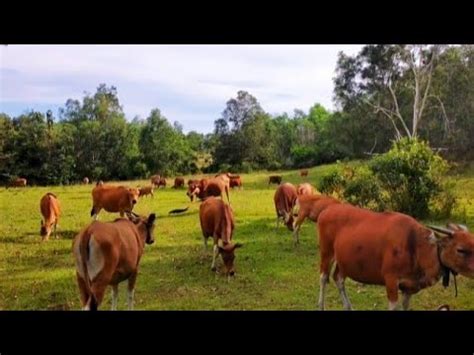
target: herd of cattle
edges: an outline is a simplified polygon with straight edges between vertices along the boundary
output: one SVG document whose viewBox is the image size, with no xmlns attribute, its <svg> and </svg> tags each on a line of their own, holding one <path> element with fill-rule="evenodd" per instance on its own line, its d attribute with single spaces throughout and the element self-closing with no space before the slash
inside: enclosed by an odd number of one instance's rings
<svg viewBox="0 0 474 355">
<path fill-rule="evenodd" d="M 344 309 L 353 309 L 344 286 L 347 277 L 360 283 L 385 286 L 390 310 L 398 308 L 398 290 L 402 295 L 402 309 L 408 309 L 410 297 L 420 291 L 435 284 L 441 279 L 445 287 L 449 285 L 450 276 L 462 275 L 474 279 L 474 235 L 463 225 L 449 223 L 446 228 L 423 225 L 410 216 L 401 213 L 389 212 L 378 213 L 342 202 L 333 197 L 321 194 L 309 183 L 303 183 L 296 186 L 290 183 L 282 183 L 282 176 L 269 176 L 268 184 L 274 183 L 278 185 L 274 195 L 277 229 L 281 220 L 292 233 L 295 246 L 299 243 L 299 230 L 306 218 L 317 224 L 320 256 L 320 285 L 318 308 L 325 309 L 325 292 L 330 276 L 331 269 L 335 265 L 332 276 L 341 296 Z M 117 309 L 118 283 L 128 280 L 128 308 L 133 309 L 134 290 L 139 263 L 145 246 L 154 242 L 153 234 L 156 217 L 154 213 L 146 217 L 135 214 L 133 209 L 140 197 L 153 194 L 153 189 L 166 185 L 166 179 L 155 174 L 151 179 L 151 186 L 140 188 L 107 185 L 100 180 L 92 190 L 92 223 L 78 233 L 73 242 L 73 251 L 76 267 L 76 273 L 83 309 L 96 310 L 102 302 L 107 285 L 112 285 L 112 309 Z M 243 188 L 241 176 L 224 173 L 211 178 L 188 181 L 187 195 L 192 202 L 196 197 L 201 201 L 199 216 L 205 250 L 209 236 L 213 238 L 213 255 L 211 269 L 216 272 L 216 258 L 220 255 L 228 278 L 234 275 L 235 250 L 243 245 L 232 241 L 235 223 L 233 210 L 230 205 L 229 189 L 235 187 Z M 61 212 L 58 199 L 54 194 L 48 193 L 41 199 L 40 208 L 44 219 L 41 224 L 41 235 L 44 241 L 48 239 L 53 229 L 56 236 L 56 227 Z M 112 222 L 98 222 L 98 214 L 102 209 L 114 213 L 120 213 L 120 218 Z M 184 187 L 184 179 L 179 177 L 174 180 L 174 188 Z M 299 172 L 302 177 L 308 176 L 308 170 Z M 15 186 L 26 186 L 26 180 L 22 181 Z M 442 305 L 439 310 L 448 310 L 450 306 Z M 90 183 L 86 177 L 82 183 Z"/>
</svg>

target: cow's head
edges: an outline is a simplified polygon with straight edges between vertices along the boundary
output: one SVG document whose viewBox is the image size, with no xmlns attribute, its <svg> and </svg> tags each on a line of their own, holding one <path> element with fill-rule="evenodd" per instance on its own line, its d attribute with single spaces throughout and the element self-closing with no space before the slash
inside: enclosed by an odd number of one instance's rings
<svg viewBox="0 0 474 355">
<path fill-rule="evenodd" d="M 281 214 L 283 217 L 284 222 L 287 227 L 290 231 L 292 231 L 294 230 L 293 226 L 294 220 L 294 214 L 290 212 L 282 211 Z"/>
<path fill-rule="evenodd" d="M 154 232 L 156 216 L 154 213 L 150 214 L 148 217 L 140 216 L 132 212 L 125 212 L 129 220 L 138 226 L 140 233 L 146 244 L 154 244 Z"/>
<path fill-rule="evenodd" d="M 51 225 L 47 225 L 43 220 L 41 220 L 41 224 L 40 233 L 41 237 L 43 237 L 44 238 L 49 236 L 51 232 Z"/>
<path fill-rule="evenodd" d="M 196 196 L 200 193 L 200 189 L 199 185 L 194 182 L 193 182 L 191 183 L 190 183 L 188 188 L 187 195 L 190 199 L 191 203 L 193 201 L 195 196 Z"/>
<path fill-rule="evenodd" d="M 219 240 L 218 249 L 219 249 L 219 253 L 221 256 L 225 267 L 227 276 L 234 276 L 235 272 L 234 264 L 235 254 L 234 250 L 243 246 L 243 244 L 238 243 L 234 244 L 231 242 L 232 243 L 223 244 L 221 240 Z"/>
<path fill-rule="evenodd" d="M 133 206 L 138 202 L 138 199 L 140 195 L 140 190 L 136 188 L 129 188 L 128 191 L 128 195 L 130 204 Z"/>
<path fill-rule="evenodd" d="M 434 230 L 439 238 L 438 243 L 441 249 L 440 254 L 441 262 L 446 266 L 455 272 L 470 278 L 474 278 L 474 235 L 468 231 L 467 227 L 461 225 L 449 223 L 446 228 L 436 227 L 430 226 L 430 229 Z"/>
</svg>

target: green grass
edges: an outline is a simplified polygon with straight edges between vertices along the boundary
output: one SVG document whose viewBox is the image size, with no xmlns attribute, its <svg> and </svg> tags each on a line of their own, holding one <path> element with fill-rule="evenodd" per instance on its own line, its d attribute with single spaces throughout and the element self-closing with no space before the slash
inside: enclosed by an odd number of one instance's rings
<svg viewBox="0 0 474 355">
<path fill-rule="evenodd" d="M 154 199 L 147 197 L 140 200 L 135 209 L 139 214 L 158 213 L 154 244 L 146 247 L 140 268 L 135 296 L 135 309 L 160 310 L 315 310 L 319 288 L 319 253 L 315 225 L 308 221 L 302 227 L 299 247 L 293 247 L 291 233 L 282 226 L 275 231 L 275 213 L 273 203 L 274 185 L 267 187 L 267 172 L 243 174 L 244 190 L 231 191 L 231 201 L 236 217 L 234 240 L 245 244 L 236 253 L 236 277 L 229 283 L 223 275 L 211 273 L 211 250 L 204 252 L 198 214 L 199 203 L 193 203 L 185 214 L 168 217 L 169 210 L 190 205 L 184 190 L 164 189 L 156 190 Z M 90 222 L 91 196 L 92 185 L 33 187 L 22 189 L 1 189 L 0 195 L 0 310 L 43 310 L 54 309 L 71 310 L 80 309 L 79 295 L 75 279 L 75 272 L 71 249 L 73 238 L 79 230 Z M 474 281 L 458 277 L 459 296 L 455 299 L 453 286 L 445 290 L 440 284 L 422 291 L 413 298 L 412 309 L 431 310 L 444 303 L 450 304 L 453 309 L 474 309 Z M 59 239 L 41 243 L 39 234 L 40 224 L 39 199 L 48 191 L 54 192 L 60 200 L 63 212 L 58 229 Z M 388 307 L 384 287 L 363 285 L 347 280 L 347 291 L 355 309 L 364 310 L 384 310 Z M 459 177 L 458 193 L 465 208 L 465 224 L 474 228 L 474 209 L 470 203 L 474 197 L 474 174 L 469 172 Z M 333 310 L 342 310 L 341 301 L 332 280 L 327 290 L 327 308 Z M 309 181 L 314 183 L 333 166 L 321 166 L 310 170 Z M 126 282 L 119 287 L 119 309 L 126 309 Z M 296 183 L 301 181 L 297 171 L 282 172 L 285 181 Z M 117 215 L 101 211 L 100 221 L 113 220 Z M 108 291 L 102 309 L 110 309 L 110 291 Z M 146 184 L 149 181 L 132 181 L 129 185 Z"/>
</svg>

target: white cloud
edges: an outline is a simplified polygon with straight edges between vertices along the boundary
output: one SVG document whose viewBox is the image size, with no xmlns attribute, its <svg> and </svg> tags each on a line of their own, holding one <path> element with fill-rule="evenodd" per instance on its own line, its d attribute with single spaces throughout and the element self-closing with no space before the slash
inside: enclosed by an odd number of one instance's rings
<svg viewBox="0 0 474 355">
<path fill-rule="evenodd" d="M 100 82 L 117 86 L 120 100 L 128 117 L 132 118 L 137 114 L 145 118 L 153 107 L 159 107 L 171 121 L 179 120 L 186 130 L 199 128 L 200 122 L 208 122 L 202 130 L 207 132 L 225 106 L 225 102 L 239 90 L 247 90 L 258 98 L 264 109 L 271 113 L 292 112 L 295 107 L 306 110 L 317 101 L 332 109 L 333 76 L 338 52 L 356 53 L 362 46 L 290 45 L 286 46 L 262 45 L 236 46 L 232 45 L 212 46 L 160 46 L 154 45 L 138 46 L 9 46 L 0 48 L 0 67 L 1 71 L 0 102 L 64 104 L 68 98 L 81 98 L 84 91 L 93 92 Z"/>
</svg>

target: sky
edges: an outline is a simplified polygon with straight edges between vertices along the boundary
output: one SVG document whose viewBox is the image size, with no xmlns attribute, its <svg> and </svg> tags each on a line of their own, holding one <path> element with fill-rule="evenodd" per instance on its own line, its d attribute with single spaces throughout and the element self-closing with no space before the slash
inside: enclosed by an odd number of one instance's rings
<svg viewBox="0 0 474 355">
<path fill-rule="evenodd" d="M 245 90 L 257 98 L 263 109 L 270 114 L 293 113 L 294 108 L 307 112 L 312 105 L 319 103 L 333 111 L 333 81 L 338 51 L 355 55 L 362 45 L 7 45 L 0 45 L 0 111 L 11 116 L 16 116 L 32 109 L 44 112 L 51 108 L 56 118 L 59 110 L 69 98 L 81 100 L 86 92 L 93 94 L 101 83 L 117 88 L 119 100 L 128 120 L 138 116 L 145 119 L 153 108 L 159 108 L 164 116 L 171 122 L 177 121 L 181 123 L 185 132 L 193 130 L 204 133 L 212 132 L 214 121 L 220 117 L 227 101 L 236 95 L 239 90 Z"/>
</svg>

